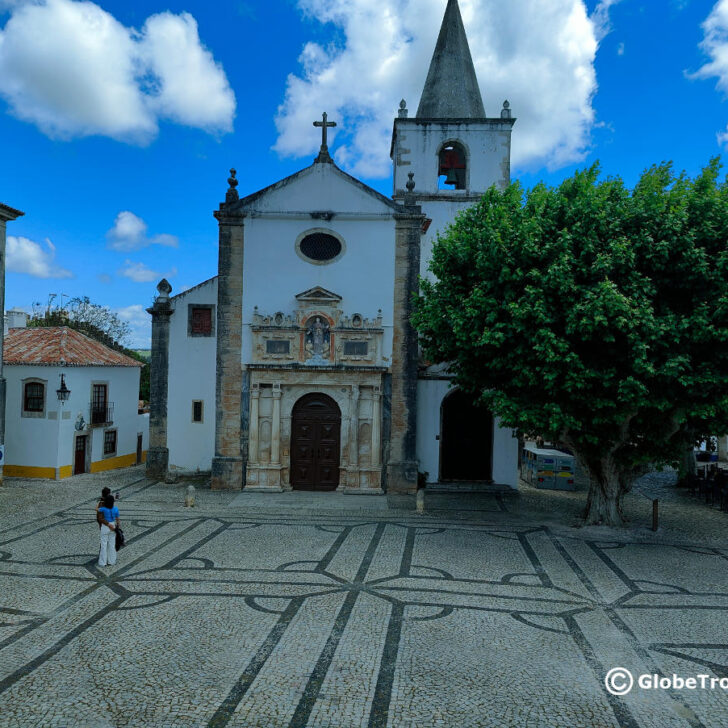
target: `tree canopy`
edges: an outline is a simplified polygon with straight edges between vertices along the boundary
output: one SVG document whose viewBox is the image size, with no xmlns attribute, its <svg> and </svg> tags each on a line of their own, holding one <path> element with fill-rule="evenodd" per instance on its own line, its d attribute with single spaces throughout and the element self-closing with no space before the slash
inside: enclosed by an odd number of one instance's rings
<svg viewBox="0 0 728 728">
<path fill-rule="evenodd" d="M 694 179 L 675 174 L 667 162 L 647 170 L 631 192 L 619 178 L 600 179 L 598 165 L 579 172 L 555 188 L 541 184 L 525 192 L 517 182 L 501 191 L 491 187 L 479 203 L 463 212 L 434 246 L 430 265 L 435 281 L 423 280 L 414 322 L 420 332 L 424 356 L 433 362 L 448 362 L 456 383 L 493 411 L 505 426 L 565 443 L 589 470 L 592 480 L 586 515 L 587 523 L 622 523 L 621 498 L 647 464 L 676 463 L 697 431 L 728 432 L 728 184 L 719 179 L 720 163 L 716 158 Z"/>
</svg>

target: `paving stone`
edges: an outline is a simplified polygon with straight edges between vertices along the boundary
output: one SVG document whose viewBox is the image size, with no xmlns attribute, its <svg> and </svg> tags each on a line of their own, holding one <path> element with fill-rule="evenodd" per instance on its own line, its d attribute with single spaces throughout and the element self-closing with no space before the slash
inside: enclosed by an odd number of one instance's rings
<svg viewBox="0 0 728 728">
<path fill-rule="evenodd" d="M 654 535 L 637 522 L 626 529 L 576 529 L 571 523 L 586 494 L 524 491 L 512 499 L 498 494 L 431 498 L 425 516 L 416 515 L 412 498 L 339 499 L 329 507 L 323 498 L 284 494 L 248 500 L 233 492 L 212 492 L 199 483 L 196 508 L 183 508 L 185 484 L 165 485 L 146 481 L 141 468 L 50 483 L 10 480 L 0 489 L 0 726 L 11 728 L 241 727 L 410 728 L 432 727 L 635 728 L 724 728 L 728 723 L 728 690 L 635 690 L 622 697 L 608 694 L 603 683 L 607 670 L 620 665 L 638 674 L 728 677 L 728 546 L 725 516 L 674 488 L 674 473 L 651 474 L 628 499 L 628 513 L 640 515 L 645 493 L 664 493 L 666 524 Z M 105 484 L 122 494 L 119 506 L 128 542 L 115 567 L 97 568 L 98 531 L 93 512 L 98 492 Z"/>
</svg>

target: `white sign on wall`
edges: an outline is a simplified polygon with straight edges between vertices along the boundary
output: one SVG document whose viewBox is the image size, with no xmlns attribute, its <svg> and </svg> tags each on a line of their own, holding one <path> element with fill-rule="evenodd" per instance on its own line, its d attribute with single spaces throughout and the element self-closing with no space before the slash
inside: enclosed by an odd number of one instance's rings
<svg viewBox="0 0 728 728">
<path fill-rule="evenodd" d="M 4 445 L 0 444 L 0 466 L 3 465 L 4 461 Z"/>
</svg>

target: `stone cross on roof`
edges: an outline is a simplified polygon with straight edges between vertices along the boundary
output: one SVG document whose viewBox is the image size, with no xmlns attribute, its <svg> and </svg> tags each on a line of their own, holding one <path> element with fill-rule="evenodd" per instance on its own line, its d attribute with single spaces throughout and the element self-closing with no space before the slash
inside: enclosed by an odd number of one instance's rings
<svg viewBox="0 0 728 728">
<path fill-rule="evenodd" d="M 329 122 L 327 113 L 325 111 L 322 116 L 322 121 L 314 121 L 313 125 L 322 129 L 322 141 L 319 154 L 315 161 L 316 162 L 331 162 L 333 161 L 328 152 L 327 135 L 328 128 L 332 128 L 337 126 L 337 122 Z"/>
</svg>

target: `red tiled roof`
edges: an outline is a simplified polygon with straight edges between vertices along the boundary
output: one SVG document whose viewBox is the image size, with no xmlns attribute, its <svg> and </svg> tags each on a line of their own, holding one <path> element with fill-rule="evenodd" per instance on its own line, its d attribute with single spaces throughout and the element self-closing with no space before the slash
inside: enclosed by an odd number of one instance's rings
<svg viewBox="0 0 728 728">
<path fill-rule="evenodd" d="M 10 329 L 4 341 L 3 361 L 5 365 L 44 365 L 142 367 L 141 363 L 94 340 L 73 329 L 66 327 L 32 327 Z"/>
</svg>

